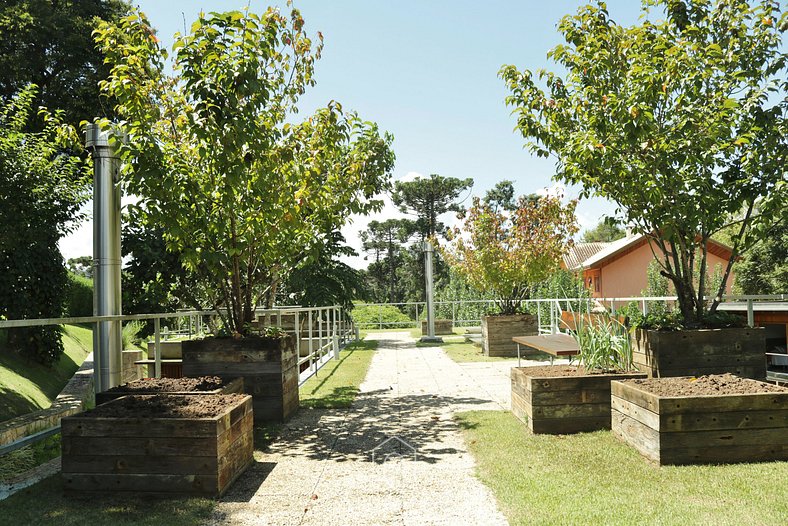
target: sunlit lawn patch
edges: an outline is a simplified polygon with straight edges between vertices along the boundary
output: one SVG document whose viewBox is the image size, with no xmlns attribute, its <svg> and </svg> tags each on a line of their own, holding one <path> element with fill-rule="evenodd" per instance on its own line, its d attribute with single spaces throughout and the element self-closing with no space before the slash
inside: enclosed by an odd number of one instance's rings
<svg viewBox="0 0 788 526">
<path fill-rule="evenodd" d="M 359 388 L 365 377 L 378 343 L 374 340 L 361 340 L 350 344 L 340 351 L 340 359 L 328 362 L 320 371 L 301 386 L 299 394 L 301 406 L 311 408 L 345 408 L 350 406 L 359 392 Z"/>
<path fill-rule="evenodd" d="M 759 525 L 788 523 L 788 502 L 783 481 L 788 480 L 788 462 L 759 463 L 715 466 L 659 467 L 644 459 L 637 451 L 615 439 L 609 431 L 552 436 L 531 434 L 510 412 L 475 411 L 456 415 L 467 443 L 477 462 L 477 475 L 493 492 L 511 524 L 738 524 Z"/>
</svg>

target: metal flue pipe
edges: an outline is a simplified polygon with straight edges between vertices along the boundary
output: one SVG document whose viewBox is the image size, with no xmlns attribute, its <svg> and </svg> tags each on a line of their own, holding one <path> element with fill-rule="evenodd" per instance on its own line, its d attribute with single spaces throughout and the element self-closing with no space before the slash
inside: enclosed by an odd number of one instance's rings
<svg viewBox="0 0 788 526">
<path fill-rule="evenodd" d="M 433 291 L 434 287 L 433 278 L 433 244 L 429 241 L 424 241 L 423 245 L 424 253 L 425 271 L 426 307 L 428 334 L 423 336 L 420 341 L 425 342 L 443 342 L 442 338 L 436 337 L 435 332 L 434 307 L 434 295 Z"/>
<path fill-rule="evenodd" d="M 102 130 L 98 124 L 88 124 L 86 134 L 86 146 L 92 157 L 94 169 L 93 218 L 93 244 L 94 316 L 121 315 L 121 194 L 119 182 L 120 161 L 108 130 Z M 121 383 L 122 342 L 120 321 L 97 322 L 93 336 L 95 392 L 102 392 Z"/>
</svg>

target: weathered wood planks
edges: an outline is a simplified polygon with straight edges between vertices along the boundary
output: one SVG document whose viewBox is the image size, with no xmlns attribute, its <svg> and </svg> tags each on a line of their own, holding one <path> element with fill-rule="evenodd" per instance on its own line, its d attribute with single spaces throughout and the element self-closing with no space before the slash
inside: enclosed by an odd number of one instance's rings
<svg viewBox="0 0 788 526">
<path fill-rule="evenodd" d="M 674 465 L 788 460 L 788 393 L 758 393 L 750 394 L 684 397 L 665 397 L 656 395 L 629 383 L 613 381 L 611 386 L 612 428 L 614 435 L 637 450 L 646 457 L 662 465 Z"/>
<path fill-rule="evenodd" d="M 761 328 L 727 328 L 672 331 L 636 330 L 633 335 L 633 358 L 636 367 L 651 377 L 694 376 L 713 374 L 731 373 L 740 376 L 757 379 L 764 379 L 766 374 L 765 355 L 765 330 Z"/>
<path fill-rule="evenodd" d="M 450 319 L 436 319 L 434 322 L 435 335 L 453 335 L 453 321 Z M 428 328 L 427 321 L 423 320 L 421 323 L 421 331 L 422 335 L 428 335 Z"/>
<path fill-rule="evenodd" d="M 538 334 L 537 320 L 536 316 L 525 314 L 524 315 L 482 316 L 482 335 L 483 353 L 488 356 L 495 357 L 517 357 L 517 344 L 512 341 L 512 337 Z"/>
<path fill-rule="evenodd" d="M 123 396 L 132 395 L 152 395 L 156 394 L 173 395 L 195 395 L 226 394 L 243 393 L 243 378 L 233 378 L 226 383 L 223 387 L 212 390 L 204 391 L 181 391 L 173 392 L 151 391 L 131 390 L 125 391 L 121 390 L 117 390 L 109 392 L 103 392 L 95 394 L 95 399 L 96 405 L 100 405 Z"/>
<path fill-rule="evenodd" d="M 215 498 L 221 496 L 231 484 L 253 461 L 253 407 L 251 397 L 245 396 L 242 400 L 213 418 L 162 418 L 133 416 L 127 417 L 93 417 L 85 413 L 62 419 L 62 474 L 65 494 L 82 495 L 89 493 L 130 493 L 163 496 L 199 496 Z"/>
<path fill-rule="evenodd" d="M 529 373 L 529 366 L 511 369 L 512 389 L 512 413 L 526 423 L 533 433 L 558 434 L 582 432 L 610 428 L 611 423 L 610 396 L 610 384 L 613 379 L 645 378 L 645 373 L 630 373 L 575 376 L 545 376 L 541 372 L 539 377 Z M 562 369 L 566 366 L 555 366 Z"/>
<path fill-rule="evenodd" d="M 260 338 L 244 338 L 239 340 L 210 338 L 201 340 L 184 341 L 182 345 L 184 373 L 188 376 L 216 375 L 223 378 L 244 377 L 244 393 L 253 395 L 255 421 L 285 421 L 296 412 L 299 406 L 297 354 L 291 335 L 280 339 Z"/>
</svg>

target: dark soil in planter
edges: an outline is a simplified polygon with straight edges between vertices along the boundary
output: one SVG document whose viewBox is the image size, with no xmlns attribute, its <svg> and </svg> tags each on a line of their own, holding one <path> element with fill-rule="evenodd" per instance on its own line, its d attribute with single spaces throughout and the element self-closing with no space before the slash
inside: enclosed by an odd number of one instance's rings
<svg viewBox="0 0 788 526">
<path fill-rule="evenodd" d="M 163 392 L 209 391 L 223 388 L 228 382 L 217 376 L 201 376 L 203 377 L 190 378 L 186 377 L 178 378 L 148 378 L 135 381 L 109 389 L 107 392 L 111 393 L 122 392 Z"/>
<path fill-rule="evenodd" d="M 566 377 L 596 375 L 623 374 L 623 371 L 602 370 L 598 369 L 587 370 L 581 366 L 571 366 L 548 365 L 544 366 L 534 366 L 522 368 L 529 376 L 538 377 Z"/>
<path fill-rule="evenodd" d="M 788 393 L 788 388 L 740 377 L 730 374 L 722 374 L 720 375 L 707 375 L 696 377 L 669 377 L 658 379 L 642 379 L 626 380 L 625 382 L 633 384 L 656 395 L 666 397 L 749 394 L 764 393 Z"/>
<path fill-rule="evenodd" d="M 83 415 L 93 417 L 130 418 L 208 418 L 217 416 L 242 401 L 246 395 L 237 394 L 226 395 L 184 396 L 150 395 L 131 395 L 118 399 L 112 403 L 99 406 Z"/>
</svg>

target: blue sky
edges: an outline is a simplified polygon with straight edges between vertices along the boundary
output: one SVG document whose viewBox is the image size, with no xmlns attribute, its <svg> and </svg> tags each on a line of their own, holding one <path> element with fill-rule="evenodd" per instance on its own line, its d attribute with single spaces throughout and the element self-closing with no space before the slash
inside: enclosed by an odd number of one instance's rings
<svg viewBox="0 0 788 526">
<path fill-rule="evenodd" d="M 300 115 L 304 117 L 333 98 L 394 135 L 394 148 L 397 158 L 394 179 L 409 178 L 432 173 L 475 180 L 473 193 L 479 196 L 501 179 L 514 180 L 517 193 L 528 193 L 552 186 L 553 163 L 533 156 L 523 149 L 524 139 L 513 130 L 515 122 L 504 102 L 507 92 L 497 73 L 503 64 L 515 64 L 519 69 L 556 68 L 546 60 L 546 52 L 561 41 L 555 26 L 560 18 L 585 3 L 579 0 L 537 1 L 395 0 L 300 0 L 295 3 L 304 16 L 308 32 L 322 31 L 325 41 L 323 57 L 316 66 L 317 85 L 302 98 Z M 244 8 L 247 1 L 224 1 L 148 0 L 134 2 L 148 15 L 164 45 L 171 46 L 173 33 L 189 27 L 200 11 L 222 11 Z M 66 258 L 92 253 L 91 227 L 89 223 L 60 244 Z M 577 214 L 582 228 L 594 226 L 604 214 L 612 214 L 614 206 L 598 199 L 581 202 Z M 615 21 L 628 24 L 637 21 L 640 2 L 633 0 L 610 0 L 607 5 Z M 358 246 L 357 234 L 371 218 L 358 218 L 343 230 L 351 245 Z M 252 1 L 249 8 L 260 13 L 269 5 L 285 6 L 285 2 Z M 378 219 L 396 214 L 389 203 Z M 577 197 L 577 189 L 568 188 L 567 197 Z M 366 266 L 362 259 L 354 259 L 353 266 Z"/>
</svg>

